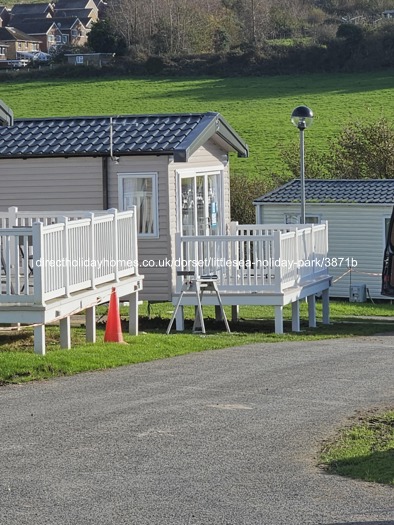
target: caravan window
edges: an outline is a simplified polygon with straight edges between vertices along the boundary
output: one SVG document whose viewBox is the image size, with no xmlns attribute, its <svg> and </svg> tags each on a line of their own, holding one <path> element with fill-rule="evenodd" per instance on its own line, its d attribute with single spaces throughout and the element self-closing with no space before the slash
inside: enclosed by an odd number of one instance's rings
<svg viewBox="0 0 394 525">
<path fill-rule="evenodd" d="M 119 175 L 119 205 L 122 210 L 127 210 L 132 208 L 132 206 L 136 206 L 137 212 L 137 222 L 138 232 L 140 236 L 158 236 L 158 226 L 157 179 L 157 173 L 136 173 L 134 174 L 123 174 Z"/>
<path fill-rule="evenodd" d="M 299 224 L 301 216 L 298 214 L 285 214 L 285 224 Z M 308 224 L 320 224 L 321 222 L 321 216 L 318 216 L 306 215 L 305 219 L 305 223 Z"/>
</svg>

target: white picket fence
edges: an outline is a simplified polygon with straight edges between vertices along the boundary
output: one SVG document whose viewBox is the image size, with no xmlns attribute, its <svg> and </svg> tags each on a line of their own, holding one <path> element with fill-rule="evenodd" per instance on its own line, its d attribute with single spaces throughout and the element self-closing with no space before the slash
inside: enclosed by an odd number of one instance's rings
<svg viewBox="0 0 394 525">
<path fill-rule="evenodd" d="M 138 275 L 137 229 L 135 208 L 126 212 L 118 212 L 114 209 L 95 213 L 77 212 L 18 212 L 17 208 L 12 208 L 7 212 L 0 213 L 0 275 L 1 279 L 0 294 L 0 304 L 27 304 L 44 305 L 47 301 L 87 289 L 93 289 L 104 283 L 116 282 L 127 276 Z"/>
<path fill-rule="evenodd" d="M 327 222 L 317 225 L 239 225 L 233 222 L 230 226 L 228 235 L 218 236 L 177 236 L 177 257 L 183 270 L 195 272 L 196 276 L 209 275 L 216 275 L 220 293 L 233 292 L 255 293 L 268 292 L 280 293 L 289 288 L 302 285 L 307 282 L 313 281 L 328 275 L 326 261 L 328 250 L 328 235 Z M 182 277 L 178 277 L 177 292 L 182 288 Z"/>
</svg>

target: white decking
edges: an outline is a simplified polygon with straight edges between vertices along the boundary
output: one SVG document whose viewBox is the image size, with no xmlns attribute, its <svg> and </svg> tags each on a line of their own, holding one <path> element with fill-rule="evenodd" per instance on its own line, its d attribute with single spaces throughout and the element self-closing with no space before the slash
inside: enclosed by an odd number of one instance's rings
<svg viewBox="0 0 394 525">
<path fill-rule="evenodd" d="M 315 225 L 241 225 L 232 222 L 228 235 L 218 236 L 178 236 L 176 257 L 181 263 L 183 271 L 194 271 L 196 276 L 216 275 L 218 288 L 224 305 L 273 305 L 275 309 L 275 333 L 283 333 L 283 306 L 292 303 L 293 318 L 292 327 L 295 332 L 300 330 L 299 300 L 307 298 L 309 306 L 309 326 L 316 326 L 315 296 L 321 293 L 323 304 L 323 323 L 329 323 L 329 297 L 328 292 L 331 281 L 326 264 L 328 249 L 328 238 L 327 223 Z M 181 305 L 197 305 L 195 294 L 190 293 L 183 296 Z M 178 276 L 172 302 L 176 303 L 182 286 L 182 276 Z M 204 294 L 204 304 L 218 305 L 214 294 Z M 183 310 L 177 319 L 177 330 L 183 330 Z"/>
<path fill-rule="evenodd" d="M 87 341 L 95 342 L 95 306 L 109 301 L 111 291 L 114 286 L 119 297 L 127 297 L 130 305 L 130 316 L 129 333 L 138 333 L 138 292 L 142 287 L 142 277 L 138 272 L 137 234 L 135 209 L 120 213 L 115 210 L 102 211 L 97 213 L 75 212 L 18 212 L 17 208 L 10 208 L 7 213 L 0 213 L 0 323 L 17 323 L 34 325 L 34 348 L 36 353 L 45 354 L 45 324 L 60 319 L 61 347 L 70 348 L 70 315 L 86 309 L 87 327 Z"/>
</svg>

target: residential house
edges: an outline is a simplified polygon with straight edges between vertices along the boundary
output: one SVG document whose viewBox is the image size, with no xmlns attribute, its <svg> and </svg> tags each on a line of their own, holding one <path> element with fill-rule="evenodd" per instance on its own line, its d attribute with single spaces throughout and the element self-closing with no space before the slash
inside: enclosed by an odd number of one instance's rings
<svg viewBox="0 0 394 525">
<path fill-rule="evenodd" d="M 93 21 L 94 23 L 93 10 L 91 9 L 77 9 L 75 10 L 56 10 L 55 14 L 55 18 L 59 20 L 63 17 L 68 18 L 70 17 L 77 18 L 81 21 L 84 26 L 86 30 L 90 31 Z"/>
<path fill-rule="evenodd" d="M 7 44 L 3 43 L 0 42 L 0 61 L 8 60 L 7 59 L 7 50 L 9 46 Z"/>
<path fill-rule="evenodd" d="M 99 10 L 94 0 L 59 0 L 55 5 L 55 10 L 56 16 L 59 16 L 59 13 L 67 13 L 67 16 L 76 16 L 84 18 L 80 10 L 85 10 L 85 17 L 86 15 L 93 21 L 97 21 L 99 18 Z"/>
<path fill-rule="evenodd" d="M 4 27 L 5 26 L 9 23 L 11 15 L 10 16 L 10 11 L 4 6 L 0 6 L 0 27 Z"/>
<path fill-rule="evenodd" d="M 5 53 L 7 60 L 15 60 L 19 59 L 18 52 L 36 52 L 40 51 L 40 40 L 14 27 L 2 27 L 0 30 L 0 42 L 6 45 Z"/>
<path fill-rule="evenodd" d="M 334 297 L 350 297 L 350 286 L 363 284 L 371 297 L 381 299 L 381 272 L 387 232 L 390 218 L 394 203 L 394 180 L 389 179 L 373 180 L 314 180 L 305 180 L 306 214 L 306 222 L 316 224 L 328 220 L 328 240 L 329 246 L 327 263 L 333 279 L 330 295 Z M 261 224 L 283 223 L 292 224 L 300 221 L 300 180 L 294 180 L 254 200 L 256 208 L 256 223 Z"/>
<path fill-rule="evenodd" d="M 78 18 L 74 17 L 54 17 L 52 20 L 56 23 L 62 34 L 62 42 L 74 46 L 84 46 L 87 42 L 87 32 L 85 27 L 82 22 Z"/>
<path fill-rule="evenodd" d="M 13 17 L 24 18 L 49 18 L 53 16 L 54 12 L 54 3 L 29 3 L 27 4 L 16 4 L 12 7 L 11 12 L 11 22 L 13 25 L 12 19 Z"/>
<path fill-rule="evenodd" d="M 15 27 L 39 41 L 42 52 L 48 53 L 56 47 L 66 43 L 61 31 L 55 22 L 50 18 L 24 19 L 15 17 Z"/>
</svg>

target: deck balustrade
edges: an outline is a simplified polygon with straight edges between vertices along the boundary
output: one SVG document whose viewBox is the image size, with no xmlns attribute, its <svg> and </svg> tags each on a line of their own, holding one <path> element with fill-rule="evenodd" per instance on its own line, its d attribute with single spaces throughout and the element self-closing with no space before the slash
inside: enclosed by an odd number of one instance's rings
<svg viewBox="0 0 394 525">
<path fill-rule="evenodd" d="M 302 225 L 272 224 L 268 225 L 242 225 L 230 223 L 227 235 L 197 236 L 177 236 L 177 260 L 183 271 L 194 272 L 195 278 L 214 276 L 223 304 L 232 305 L 233 319 L 238 318 L 238 305 L 273 305 L 275 310 L 275 333 L 283 333 L 283 306 L 292 303 L 292 330 L 300 331 L 300 313 L 299 302 L 305 298 L 308 302 L 309 327 L 316 327 L 316 313 L 315 302 L 317 294 L 322 297 L 323 323 L 329 323 L 329 289 L 331 280 L 327 258 L 328 250 L 328 233 L 327 222 L 317 225 L 306 224 Z M 173 297 L 174 304 L 178 299 L 182 288 L 183 276 L 178 275 Z M 193 294 L 183 294 L 180 306 L 196 304 Z M 184 324 L 182 307 L 177 318 L 177 329 L 182 331 Z M 204 303 L 215 305 L 215 297 L 204 294 Z"/>
<path fill-rule="evenodd" d="M 182 265 L 183 270 L 194 271 L 197 276 L 206 275 L 216 275 L 218 279 L 217 283 L 221 293 L 232 292 L 268 292 L 281 293 L 288 288 L 299 286 L 306 282 L 315 280 L 328 274 L 326 263 L 328 250 L 327 235 L 327 223 L 316 225 L 242 225 L 232 224 L 229 235 L 195 236 L 177 236 L 177 255 Z M 181 280 L 178 281 L 177 292 L 180 288 Z"/>
<path fill-rule="evenodd" d="M 135 210 L 118 213 L 116 209 L 98 214 L 90 213 L 74 212 L 61 216 L 48 213 L 35 215 L 13 210 L 11 214 L 0 213 L 1 290 L 0 303 L 18 303 L 44 305 L 47 301 L 87 289 L 93 289 L 104 283 L 115 282 L 124 277 L 138 274 L 138 263 L 136 219 Z"/>
</svg>

